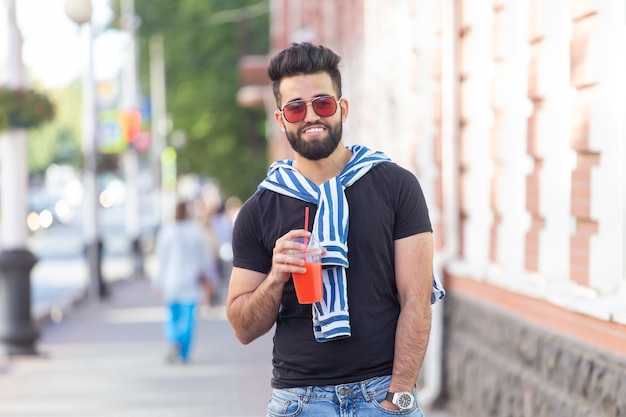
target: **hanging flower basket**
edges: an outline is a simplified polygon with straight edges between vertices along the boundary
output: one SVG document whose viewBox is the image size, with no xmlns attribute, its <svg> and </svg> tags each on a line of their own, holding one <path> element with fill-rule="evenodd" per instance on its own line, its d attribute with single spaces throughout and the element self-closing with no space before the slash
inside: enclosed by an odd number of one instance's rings
<svg viewBox="0 0 626 417">
<path fill-rule="evenodd" d="M 6 86 L 0 86 L 0 131 L 4 131 L 9 129 L 28 128 L 34 128 L 51 121 L 54 116 L 55 110 L 54 105 L 46 95 L 30 89 L 12 89 Z"/>
</svg>

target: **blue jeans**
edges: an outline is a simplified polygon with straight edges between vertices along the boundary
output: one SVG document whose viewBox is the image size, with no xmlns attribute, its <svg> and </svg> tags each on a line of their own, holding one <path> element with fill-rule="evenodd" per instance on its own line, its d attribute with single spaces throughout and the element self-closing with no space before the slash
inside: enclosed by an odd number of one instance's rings
<svg viewBox="0 0 626 417">
<path fill-rule="evenodd" d="M 169 319 L 165 321 L 165 334 L 168 341 L 174 344 L 178 344 L 179 350 L 179 356 L 182 361 L 187 361 L 189 354 L 195 322 L 194 310 L 195 308 L 195 303 L 188 303 L 173 302 L 168 303 L 169 315 Z"/>
<path fill-rule="evenodd" d="M 333 386 L 315 386 L 281 389 L 273 389 L 272 398 L 268 404 L 267 411 L 267 417 L 279 417 L 292 416 L 307 417 L 311 416 L 338 417 L 357 417 L 398 416 L 425 417 L 418 401 L 412 409 L 405 411 L 384 409 L 380 404 L 384 399 L 391 380 L 391 376 L 383 376 L 356 383 Z M 414 387 L 413 394 L 417 392 Z"/>
</svg>

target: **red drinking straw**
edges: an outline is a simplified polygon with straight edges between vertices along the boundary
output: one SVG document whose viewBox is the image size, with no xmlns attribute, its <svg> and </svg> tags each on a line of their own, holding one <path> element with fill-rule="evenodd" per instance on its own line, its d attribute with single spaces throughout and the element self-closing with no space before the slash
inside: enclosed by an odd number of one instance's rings
<svg viewBox="0 0 626 417">
<path fill-rule="evenodd" d="M 305 214 L 304 225 L 304 229 L 308 231 L 309 213 L 309 206 L 305 207 Z M 304 241 L 305 246 L 308 246 L 308 242 L 306 237 L 305 236 Z"/>
</svg>

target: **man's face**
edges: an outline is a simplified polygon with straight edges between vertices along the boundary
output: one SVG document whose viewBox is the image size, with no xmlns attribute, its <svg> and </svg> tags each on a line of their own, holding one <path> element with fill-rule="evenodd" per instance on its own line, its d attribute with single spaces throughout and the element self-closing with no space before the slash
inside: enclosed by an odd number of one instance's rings
<svg viewBox="0 0 626 417">
<path fill-rule="evenodd" d="M 281 107 L 297 100 L 303 100 L 306 104 L 306 110 L 303 120 L 292 123 L 286 120 L 283 114 L 277 111 L 275 115 L 277 121 L 284 131 L 293 150 L 302 157 L 311 160 L 318 160 L 326 158 L 336 150 L 342 138 L 342 125 L 347 113 L 347 103 L 343 100 L 337 103 L 337 110 L 333 115 L 326 117 L 318 116 L 311 105 L 311 99 L 322 96 L 332 96 L 338 101 L 330 76 L 326 73 L 318 73 L 310 75 L 300 75 L 283 79 L 280 86 L 280 91 L 282 99 Z"/>
</svg>

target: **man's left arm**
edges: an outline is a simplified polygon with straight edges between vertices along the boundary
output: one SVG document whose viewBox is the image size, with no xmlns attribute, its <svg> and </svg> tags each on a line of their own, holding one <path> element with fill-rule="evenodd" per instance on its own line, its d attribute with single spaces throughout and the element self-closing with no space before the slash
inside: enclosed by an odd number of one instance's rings
<svg viewBox="0 0 626 417">
<path fill-rule="evenodd" d="M 430 298 L 432 290 L 433 241 L 431 231 L 414 235 L 395 241 L 395 258 L 396 282 L 401 309 L 396 330 L 394 359 L 391 383 L 389 391 L 393 392 L 412 391 L 417 379 L 427 348 L 431 324 L 431 307 Z M 398 408 L 386 400 L 383 405 L 391 409 Z"/>
</svg>

